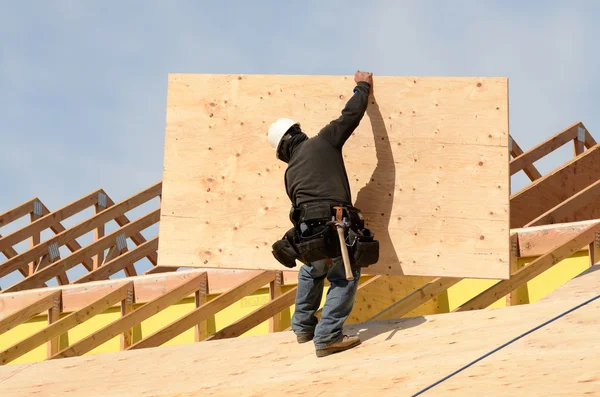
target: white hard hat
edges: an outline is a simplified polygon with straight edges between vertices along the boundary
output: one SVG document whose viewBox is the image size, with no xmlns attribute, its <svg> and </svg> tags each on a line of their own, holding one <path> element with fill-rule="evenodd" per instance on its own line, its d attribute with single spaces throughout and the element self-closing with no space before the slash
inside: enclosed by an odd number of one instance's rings
<svg viewBox="0 0 600 397">
<path fill-rule="evenodd" d="M 287 131 L 294 125 L 299 124 L 293 120 L 286 118 L 281 118 L 276 121 L 270 125 L 268 133 L 268 141 L 272 148 L 277 152 L 282 138 Z"/>
</svg>

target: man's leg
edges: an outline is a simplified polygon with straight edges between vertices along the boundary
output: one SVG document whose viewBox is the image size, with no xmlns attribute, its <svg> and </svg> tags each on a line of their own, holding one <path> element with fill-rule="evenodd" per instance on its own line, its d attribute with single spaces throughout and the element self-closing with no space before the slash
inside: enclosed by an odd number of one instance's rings
<svg viewBox="0 0 600 397">
<path fill-rule="evenodd" d="M 311 266 L 303 265 L 300 270 L 298 276 L 298 283 L 294 314 L 292 320 L 291 328 L 298 337 L 298 341 L 302 343 L 312 340 L 318 320 L 315 314 L 320 305 L 322 297 L 324 285 L 324 281 L 328 269 L 325 260 L 312 263 Z"/>
<path fill-rule="evenodd" d="M 344 350 L 357 345 L 360 341 L 357 337 L 349 338 L 344 338 L 343 330 L 343 326 L 353 308 L 354 303 L 359 280 L 361 273 L 360 268 L 352 268 L 354 280 L 346 280 L 344 266 L 342 258 L 335 258 L 327 277 L 331 284 L 327 293 L 326 300 L 322 313 L 321 319 L 315 330 L 314 342 L 317 350 L 317 355 L 325 355 L 332 352 Z M 331 350 L 327 351 L 328 346 Z"/>
</svg>

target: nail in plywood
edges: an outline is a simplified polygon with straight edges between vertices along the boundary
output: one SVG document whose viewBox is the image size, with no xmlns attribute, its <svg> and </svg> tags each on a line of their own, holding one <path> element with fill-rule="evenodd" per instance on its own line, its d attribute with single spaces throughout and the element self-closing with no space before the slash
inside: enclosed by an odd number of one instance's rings
<svg viewBox="0 0 600 397">
<path fill-rule="evenodd" d="M 440 78 L 376 77 L 368 110 L 360 125 L 344 147 L 343 152 L 354 201 L 381 244 L 380 262 L 365 270 L 370 274 L 382 274 L 490 278 L 507 278 L 509 265 L 508 217 L 509 175 L 507 78 Z M 268 125 L 280 117 L 289 117 L 300 122 L 307 135 L 312 136 L 332 120 L 338 118 L 355 85 L 352 78 L 343 76 L 171 75 L 169 79 L 165 159 L 159 246 L 162 266 L 283 270 L 282 266 L 271 255 L 271 245 L 291 227 L 288 216 L 290 204 L 284 188 L 285 164 L 277 160 L 267 141 Z"/>
</svg>

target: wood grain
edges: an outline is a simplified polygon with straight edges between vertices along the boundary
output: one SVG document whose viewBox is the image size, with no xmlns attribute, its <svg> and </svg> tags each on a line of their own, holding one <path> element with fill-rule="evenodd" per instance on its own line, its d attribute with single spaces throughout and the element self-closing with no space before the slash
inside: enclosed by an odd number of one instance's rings
<svg viewBox="0 0 600 397">
<path fill-rule="evenodd" d="M 354 349 L 322 359 L 316 358 L 312 343 L 298 345 L 292 332 L 286 332 L 148 349 L 144 349 L 28 364 L 14 365 L 0 368 L 3 393 L 15 397 L 22 397 L 36 394 L 65 397 L 78 396 L 95 397 L 106 396 L 109 389 L 111 397 L 125 397 L 133 394 L 151 397 L 250 396 L 265 396 L 269 397 L 311 395 L 410 396 L 503 344 L 581 303 L 582 299 L 571 297 L 555 301 L 488 310 L 437 315 L 360 324 L 346 328 L 348 333 L 360 335 L 363 343 Z M 552 396 L 595 395 L 600 393 L 597 370 L 600 364 L 599 301 L 597 300 L 493 354 L 467 370 L 432 389 L 423 395 L 493 396 L 518 395 Z M 597 279 L 580 286 L 586 290 L 596 289 Z"/>
<path fill-rule="evenodd" d="M 586 221 L 574 222 L 531 227 L 516 229 L 510 231 L 518 234 L 519 246 L 519 257 L 533 257 L 542 255 L 557 247 L 576 236 L 576 235 L 592 225 L 600 223 L 600 219 Z M 587 246 L 582 246 L 581 249 L 587 249 Z"/>
<path fill-rule="evenodd" d="M 458 312 L 468 310 L 473 310 L 484 309 L 496 301 L 550 268 L 578 251 L 580 247 L 587 245 L 594 241 L 596 233 L 600 232 L 600 224 L 596 224 L 589 227 L 555 249 L 539 257 L 524 267 L 514 272 L 509 280 L 502 280 L 478 295 L 463 304 L 454 310 Z"/>
<path fill-rule="evenodd" d="M 127 296 L 127 291 L 133 289 L 133 283 L 128 283 L 108 293 L 85 307 L 62 318 L 58 319 L 47 327 L 20 341 L 0 353 L 0 365 L 3 365 L 32 350 L 43 343 L 52 339 L 58 337 L 74 327 L 103 312 L 119 301 L 124 300 Z"/>
<path fill-rule="evenodd" d="M 377 77 L 367 114 L 344 148 L 344 156 L 355 205 L 361 209 L 382 246 L 381 261 L 365 270 L 370 274 L 383 274 L 486 278 L 507 278 L 509 265 L 508 220 L 509 176 L 507 79 L 501 78 L 433 78 Z M 283 178 L 285 164 L 277 160 L 266 139 L 269 124 L 280 116 L 298 119 L 307 135 L 312 136 L 333 119 L 338 117 L 354 88 L 353 79 L 344 76 L 182 75 L 169 76 L 165 156 L 159 250 L 161 266 L 279 270 L 283 268 L 271 255 L 271 246 L 291 225 L 288 218 L 290 203 L 284 189 Z"/>
<path fill-rule="evenodd" d="M 512 195 L 510 201 L 510 228 L 516 228 L 522 227 L 587 187 L 598 180 L 600 173 L 600 146 L 595 146 L 552 172 L 539 179 Z M 588 210 L 584 212 L 585 216 L 579 216 L 575 213 L 560 221 L 568 222 L 592 219 Z M 594 205 L 598 204 L 600 200 L 593 200 Z"/>
<path fill-rule="evenodd" d="M 515 158 L 510 163 L 510 173 L 512 175 L 532 164 L 570 141 L 577 139 L 578 129 L 579 127 L 584 128 L 582 123 L 579 122 L 572 125 L 531 149 Z"/>
</svg>

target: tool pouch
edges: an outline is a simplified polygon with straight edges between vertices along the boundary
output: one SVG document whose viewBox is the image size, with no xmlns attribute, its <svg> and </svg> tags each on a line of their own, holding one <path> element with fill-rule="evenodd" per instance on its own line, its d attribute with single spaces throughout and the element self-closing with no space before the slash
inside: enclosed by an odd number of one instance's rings
<svg viewBox="0 0 600 397">
<path fill-rule="evenodd" d="M 283 238 L 275 242 L 272 246 L 272 253 L 276 260 L 277 260 L 283 265 L 289 268 L 292 268 L 296 266 L 295 260 L 299 258 L 299 254 L 294 246 L 294 242 L 296 234 L 296 230 L 292 227 L 283 237 Z"/>
<path fill-rule="evenodd" d="M 374 239 L 374 234 L 368 229 L 362 229 L 359 233 L 353 230 L 349 230 L 348 235 L 348 241 L 347 245 L 352 265 L 358 267 L 367 267 L 378 262 L 379 256 L 379 241 Z"/>
<path fill-rule="evenodd" d="M 299 260 L 306 264 L 323 259 L 336 257 L 341 255 L 339 240 L 332 227 L 325 225 L 319 225 L 312 227 L 301 233 L 299 240 L 300 240 L 296 245 L 300 257 Z"/>
</svg>

